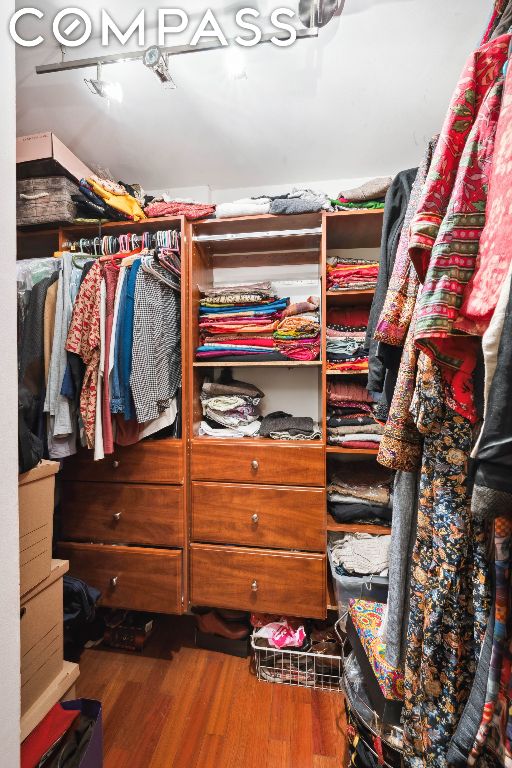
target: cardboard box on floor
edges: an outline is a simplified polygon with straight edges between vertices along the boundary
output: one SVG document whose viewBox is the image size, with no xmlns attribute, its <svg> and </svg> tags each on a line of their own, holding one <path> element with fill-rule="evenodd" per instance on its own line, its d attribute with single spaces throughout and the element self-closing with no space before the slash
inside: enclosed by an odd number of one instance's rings
<svg viewBox="0 0 512 768">
<path fill-rule="evenodd" d="M 17 179 L 23 179 L 65 175 L 78 181 L 82 178 L 86 178 L 92 176 L 92 171 L 51 132 L 46 132 L 17 138 Z"/>
<path fill-rule="evenodd" d="M 20 592 L 21 598 L 50 575 L 52 560 L 52 545 L 55 475 L 59 470 L 60 466 L 58 462 L 42 461 L 37 467 L 19 476 L 19 517 L 20 539 Z"/>
</svg>

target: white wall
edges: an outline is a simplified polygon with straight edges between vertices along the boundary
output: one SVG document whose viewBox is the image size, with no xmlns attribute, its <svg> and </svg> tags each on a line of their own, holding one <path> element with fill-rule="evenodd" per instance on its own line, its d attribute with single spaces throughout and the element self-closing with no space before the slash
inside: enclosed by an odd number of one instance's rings
<svg viewBox="0 0 512 768">
<path fill-rule="evenodd" d="M 1 414 L 0 465 L 2 474 L 0 489 L 0 634 L 1 639 L 0 668 L 1 693 L 0 702 L 0 765 L 6 768 L 14 768 L 19 765 L 20 681 L 19 661 L 20 657 L 19 624 L 19 561 L 17 427 L 16 298 L 15 165 L 15 56 L 14 45 L 8 36 L 8 19 L 14 10 L 14 2 L 7 0 L 2 3 L 0 13 L 0 70 L 2 74 L 2 118 L 0 122 L 0 207 L 2 213 L 2 225 L 0 229 L 0 252 L 2 256 L 2 274 L 0 282 L 0 306 L 2 310 L 2 326 L 0 336 L 0 402 Z"/>
<path fill-rule="evenodd" d="M 18 134 L 51 129 L 88 164 L 109 166 L 118 179 L 140 182 L 146 189 L 210 187 L 214 201 L 234 199 L 244 192 L 313 182 L 330 193 L 337 193 L 341 180 L 389 174 L 418 165 L 426 142 L 442 126 L 448 103 L 467 56 L 480 42 L 493 0 L 346 0 L 342 15 L 322 30 L 318 39 L 298 41 L 292 48 L 279 50 L 268 44 L 241 53 L 247 79 L 236 79 L 228 50 L 174 57 L 170 66 L 178 90 L 166 91 L 140 62 L 105 67 L 104 76 L 123 85 L 124 102 L 109 104 L 88 91 L 82 78 L 94 76 L 94 69 L 39 76 L 34 73 L 35 65 L 60 60 L 60 50 L 52 39 L 42 47 L 18 50 Z M 112 0 L 105 4 L 119 23 L 127 25 L 142 6 L 153 19 L 161 0 Z M 183 5 L 198 24 L 198 13 L 213 5 L 223 24 L 241 4 L 209 0 L 189 0 Z M 96 38 L 83 49 L 68 49 L 66 59 L 97 55 L 101 47 Z M 50 20 L 57 9 L 70 6 L 66 0 L 45 0 L 42 5 Z M 89 3 L 87 10 L 96 16 L 102 3 Z M 185 34 L 176 43 L 189 42 L 191 34 Z M 261 7 L 264 0 L 253 0 L 250 6 Z M 288 0 L 284 5 L 296 7 L 298 0 Z M 34 20 L 34 35 L 41 25 Z M 268 0 L 266 6 L 280 5 Z"/>
</svg>

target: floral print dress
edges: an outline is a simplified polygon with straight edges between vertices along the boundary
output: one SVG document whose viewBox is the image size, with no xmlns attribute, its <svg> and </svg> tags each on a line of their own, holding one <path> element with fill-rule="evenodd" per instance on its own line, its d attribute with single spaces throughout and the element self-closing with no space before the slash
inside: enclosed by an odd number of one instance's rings
<svg viewBox="0 0 512 768">
<path fill-rule="evenodd" d="M 483 525 L 471 520 L 466 468 L 472 444 L 471 423 L 446 405 L 445 387 L 439 367 L 426 357 L 422 359 L 412 406 L 418 428 L 424 437 L 418 516 L 418 527 L 412 565 L 410 614 L 405 669 L 404 740 L 404 763 L 415 768 L 446 768 L 448 747 L 469 695 L 490 612 L 490 601 L 486 545 L 487 539 Z"/>
</svg>

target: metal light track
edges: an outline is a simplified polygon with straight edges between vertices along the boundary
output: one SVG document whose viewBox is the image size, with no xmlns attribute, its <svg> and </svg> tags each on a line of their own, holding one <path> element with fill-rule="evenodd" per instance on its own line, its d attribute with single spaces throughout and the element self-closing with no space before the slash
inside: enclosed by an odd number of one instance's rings
<svg viewBox="0 0 512 768">
<path fill-rule="evenodd" d="M 105 55 L 100 55 L 88 58 L 71 60 L 50 64 L 36 66 L 36 74 L 46 74 L 94 67 L 99 64 L 104 65 L 143 60 L 145 50 L 140 51 Z M 161 48 L 163 55 L 174 56 L 223 49 L 227 48 L 219 42 L 212 41 L 199 44 L 195 46 L 187 45 Z M 318 38 L 318 28 L 311 29 L 296 29 L 297 39 Z M 288 40 L 288 35 L 269 33 L 264 35 L 258 45 L 270 42 L 273 38 Z M 232 39 L 230 45 L 235 43 Z"/>
</svg>

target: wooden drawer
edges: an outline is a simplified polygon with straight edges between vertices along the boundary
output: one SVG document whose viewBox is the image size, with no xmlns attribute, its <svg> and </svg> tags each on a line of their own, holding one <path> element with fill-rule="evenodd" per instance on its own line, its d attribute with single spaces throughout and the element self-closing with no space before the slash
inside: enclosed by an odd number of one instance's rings
<svg viewBox="0 0 512 768">
<path fill-rule="evenodd" d="M 76 482 L 78 483 L 64 483 L 62 497 L 62 535 L 64 539 L 111 543 L 123 543 L 148 545 L 156 547 L 184 547 L 184 532 L 183 487 L 173 486 Z"/>
<path fill-rule="evenodd" d="M 293 553 L 192 544 L 191 549 L 191 600 L 193 605 L 246 610 L 315 618 L 324 618 L 326 614 L 326 589 L 325 556 L 317 554 Z"/>
<path fill-rule="evenodd" d="M 21 708 L 23 713 L 33 704 L 61 671 L 63 664 L 63 590 L 62 577 L 47 586 L 39 592 L 25 601 L 20 611 L 21 669 Z"/>
<path fill-rule="evenodd" d="M 116 447 L 115 454 L 97 462 L 93 460 L 91 451 L 81 451 L 74 457 L 64 461 L 64 472 L 65 478 L 72 480 L 106 482 L 135 483 L 182 484 L 184 479 L 183 441 L 169 439 L 158 441 L 145 441 L 133 446 L 122 448 Z"/>
<path fill-rule="evenodd" d="M 193 541 L 274 548 L 324 552 L 326 539 L 326 500 L 324 490 L 293 487 L 200 483 L 192 483 L 192 537 Z"/>
<path fill-rule="evenodd" d="M 58 548 L 61 555 L 70 560 L 70 575 L 80 578 L 102 592 L 100 605 L 134 610 L 174 614 L 182 612 L 182 552 L 105 545 L 61 543 Z"/>
<path fill-rule="evenodd" d="M 191 480 L 202 480 L 281 485 L 285 479 L 287 485 L 310 486 L 325 486 L 325 469 L 324 450 L 322 446 L 302 446 L 279 443 L 240 440 L 236 445 L 226 445 L 219 442 L 212 443 L 205 439 L 192 441 L 191 460 Z"/>
</svg>

